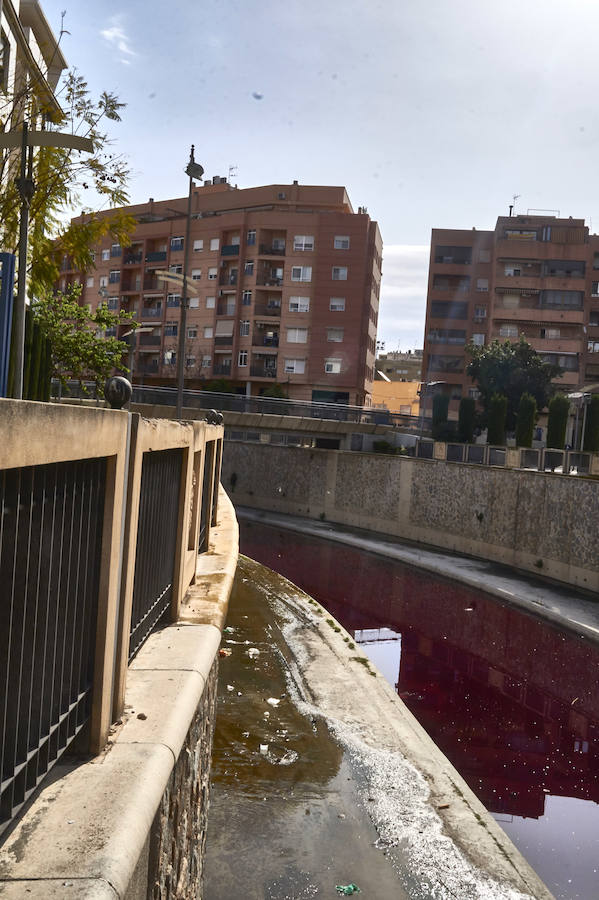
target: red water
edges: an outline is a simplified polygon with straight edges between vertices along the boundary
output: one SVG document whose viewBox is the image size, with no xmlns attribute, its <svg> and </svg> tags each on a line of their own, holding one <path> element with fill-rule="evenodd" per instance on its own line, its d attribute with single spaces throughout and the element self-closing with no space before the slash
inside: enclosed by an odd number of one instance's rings
<svg viewBox="0 0 599 900">
<path fill-rule="evenodd" d="M 281 573 L 319 601 L 343 624 L 395 688 L 400 696 L 550 888 L 559 900 L 597 900 L 599 893 L 599 647 L 499 602 L 493 597 L 375 555 L 333 542 L 241 520 L 241 552 Z"/>
</svg>

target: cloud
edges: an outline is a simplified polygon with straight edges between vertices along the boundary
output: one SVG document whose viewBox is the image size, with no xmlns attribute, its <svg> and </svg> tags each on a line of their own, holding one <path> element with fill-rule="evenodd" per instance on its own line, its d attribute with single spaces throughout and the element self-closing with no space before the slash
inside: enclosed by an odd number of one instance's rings
<svg viewBox="0 0 599 900">
<path fill-rule="evenodd" d="M 423 348 L 424 332 L 430 245 L 385 245 L 383 249 L 383 273 L 377 339 L 385 342 L 387 350 Z"/>
<path fill-rule="evenodd" d="M 120 53 L 120 62 L 126 65 L 130 65 L 133 58 L 138 55 L 131 45 L 130 40 L 125 31 L 123 23 L 123 17 L 119 15 L 110 18 L 108 28 L 101 30 L 100 35 Z"/>
</svg>

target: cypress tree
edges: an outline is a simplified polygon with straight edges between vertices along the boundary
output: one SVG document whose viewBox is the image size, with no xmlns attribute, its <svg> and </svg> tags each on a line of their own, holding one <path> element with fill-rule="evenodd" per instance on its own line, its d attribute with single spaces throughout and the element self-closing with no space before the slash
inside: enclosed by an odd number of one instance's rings
<svg viewBox="0 0 599 900">
<path fill-rule="evenodd" d="M 516 445 L 519 447 L 531 447 L 534 427 L 537 417 L 537 406 L 535 398 L 528 393 L 523 393 L 520 399 L 517 415 L 516 426 Z"/>
<path fill-rule="evenodd" d="M 547 438 L 546 442 L 547 448 L 556 449 L 563 449 L 565 444 L 565 438 L 570 406 L 570 402 L 564 394 L 558 393 L 551 399 L 548 409 L 549 414 L 548 419 Z"/>
<path fill-rule="evenodd" d="M 444 432 L 448 417 L 449 394 L 436 394 L 433 398 L 432 423 L 432 436 L 437 441 Z"/>
<path fill-rule="evenodd" d="M 476 406 L 475 401 L 472 397 L 463 397 L 460 401 L 459 408 L 458 431 L 458 438 L 460 442 L 467 443 L 471 443 L 473 439 L 476 412 L 475 411 Z"/>
<path fill-rule="evenodd" d="M 505 427 L 507 411 L 507 399 L 504 395 L 495 393 L 491 398 L 488 419 L 488 430 L 487 443 L 495 445 L 505 445 Z"/>
<path fill-rule="evenodd" d="M 599 394 L 592 395 L 587 409 L 587 413 L 584 444 L 583 451 L 591 452 L 595 452 L 599 451 Z"/>
</svg>

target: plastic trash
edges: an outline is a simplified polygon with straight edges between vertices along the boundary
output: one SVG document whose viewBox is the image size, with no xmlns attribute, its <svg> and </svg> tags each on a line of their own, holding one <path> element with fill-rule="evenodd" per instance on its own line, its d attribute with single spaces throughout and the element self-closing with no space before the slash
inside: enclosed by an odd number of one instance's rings
<svg viewBox="0 0 599 900">
<path fill-rule="evenodd" d="M 224 632 L 228 634 L 230 634 L 234 633 L 234 628 L 230 626 L 226 626 L 224 629 Z"/>
<path fill-rule="evenodd" d="M 219 657 L 229 657 L 232 655 L 232 651 L 230 649 L 224 648 L 220 648 L 219 651 Z"/>
<path fill-rule="evenodd" d="M 280 701 L 279 699 L 274 698 L 270 697 L 272 698 L 268 698 L 266 702 L 270 705 L 274 707 L 276 707 L 279 705 Z"/>
<path fill-rule="evenodd" d="M 247 655 L 252 659 L 256 658 L 260 655 L 260 651 L 256 648 L 251 647 L 247 651 Z"/>
<path fill-rule="evenodd" d="M 349 896 L 361 892 L 359 887 L 355 883 L 351 883 L 348 885 L 336 885 L 336 889 L 339 894 Z"/>
<path fill-rule="evenodd" d="M 269 747 L 269 745 L 267 744 L 260 744 L 260 754 L 263 755 L 267 755 Z"/>
<path fill-rule="evenodd" d="M 229 684 L 227 686 L 227 691 L 232 692 L 234 691 L 234 686 Z"/>
</svg>

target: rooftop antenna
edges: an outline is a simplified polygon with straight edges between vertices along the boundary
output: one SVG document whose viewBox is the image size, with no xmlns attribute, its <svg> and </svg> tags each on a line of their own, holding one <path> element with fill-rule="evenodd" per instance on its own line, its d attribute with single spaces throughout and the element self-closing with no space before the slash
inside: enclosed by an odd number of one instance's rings
<svg viewBox="0 0 599 900">
<path fill-rule="evenodd" d="M 233 164 L 230 164 L 228 170 L 228 180 L 230 184 L 232 180 L 232 178 L 233 178 L 237 176 L 238 172 L 238 166 Z"/>
<path fill-rule="evenodd" d="M 513 195 L 513 202 L 509 207 L 509 216 L 512 217 L 515 207 L 517 199 L 519 199 L 521 195 L 517 194 Z"/>
</svg>

